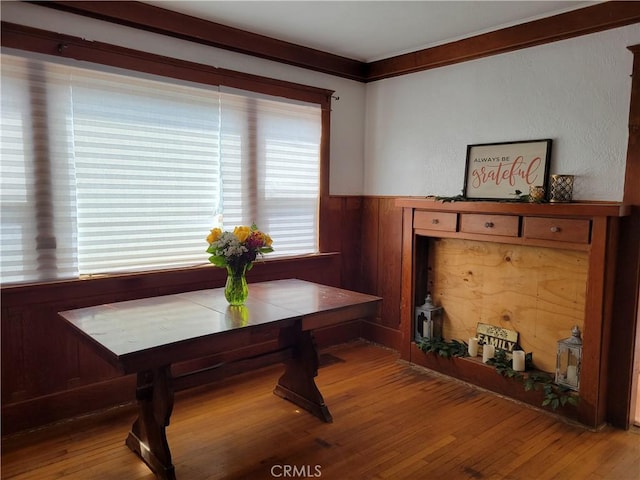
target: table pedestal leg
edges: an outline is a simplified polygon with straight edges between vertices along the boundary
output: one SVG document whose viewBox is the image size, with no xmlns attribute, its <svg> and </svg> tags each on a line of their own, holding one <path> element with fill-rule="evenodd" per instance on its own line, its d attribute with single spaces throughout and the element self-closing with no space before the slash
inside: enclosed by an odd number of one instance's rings
<svg viewBox="0 0 640 480">
<path fill-rule="evenodd" d="M 138 373 L 136 395 L 139 413 L 126 440 L 126 445 L 142 459 L 156 475 L 160 480 L 175 480 L 175 472 L 166 436 L 165 428 L 169 423 L 173 407 L 174 395 L 171 379 L 170 365 Z"/>
<path fill-rule="evenodd" d="M 311 331 L 302 331 L 299 322 L 295 326 L 281 330 L 280 341 L 282 346 L 293 344 L 292 357 L 285 362 L 285 372 L 280 378 L 274 390 L 275 394 L 292 402 L 326 422 L 332 422 L 332 417 L 314 380 L 318 372 L 319 360 L 314 338 Z"/>
</svg>

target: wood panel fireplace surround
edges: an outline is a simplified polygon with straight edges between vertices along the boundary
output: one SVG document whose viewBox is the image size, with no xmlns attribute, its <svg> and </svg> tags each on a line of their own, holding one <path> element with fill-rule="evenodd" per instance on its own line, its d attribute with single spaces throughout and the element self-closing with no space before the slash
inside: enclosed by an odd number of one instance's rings
<svg viewBox="0 0 640 480">
<path fill-rule="evenodd" d="M 423 353 L 416 345 L 413 325 L 415 307 L 422 304 L 428 292 L 436 303 L 444 308 L 443 337 L 467 342 L 474 335 L 477 323 L 486 323 L 517 331 L 522 349 L 532 353 L 535 369 L 554 373 L 557 340 L 571 336 L 571 326 L 578 325 L 582 333 L 583 352 L 578 405 L 561 408 L 559 413 L 595 429 L 605 423 L 608 352 L 612 320 L 614 270 L 619 218 L 629 214 L 629 207 L 622 204 L 604 202 L 541 204 L 480 201 L 468 202 L 444 202 L 431 198 L 402 197 L 395 204 L 403 209 L 401 303 L 402 359 L 539 407 L 543 399 L 542 392 L 526 392 L 522 383 L 499 375 L 494 368 L 469 357 L 449 359 Z"/>
</svg>

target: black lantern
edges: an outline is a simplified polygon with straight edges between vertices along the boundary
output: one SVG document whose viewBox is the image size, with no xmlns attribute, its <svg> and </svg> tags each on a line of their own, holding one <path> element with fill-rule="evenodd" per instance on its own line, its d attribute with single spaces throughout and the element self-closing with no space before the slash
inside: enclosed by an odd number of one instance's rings
<svg viewBox="0 0 640 480">
<path fill-rule="evenodd" d="M 415 312 L 415 339 L 418 340 L 425 339 L 442 338 L 442 328 L 443 308 L 433 305 L 431 295 L 428 294 L 423 305 L 416 307 Z"/>
<path fill-rule="evenodd" d="M 581 364 L 582 350 L 582 340 L 578 326 L 574 326 L 572 330 L 572 336 L 558 341 L 557 348 L 557 357 L 555 381 L 556 384 L 565 386 L 575 391 L 579 390 Z"/>
</svg>

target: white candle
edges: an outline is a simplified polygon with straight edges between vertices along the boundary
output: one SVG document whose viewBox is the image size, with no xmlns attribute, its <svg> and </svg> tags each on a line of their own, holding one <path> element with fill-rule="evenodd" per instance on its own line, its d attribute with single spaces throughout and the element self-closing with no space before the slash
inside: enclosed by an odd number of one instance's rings
<svg viewBox="0 0 640 480">
<path fill-rule="evenodd" d="M 493 345 L 489 345 L 485 344 L 483 347 L 483 363 L 487 363 L 488 360 L 494 357 L 495 353 L 495 348 Z"/>
<path fill-rule="evenodd" d="M 567 382 L 572 385 L 577 385 L 577 367 L 575 366 L 568 366 L 567 369 Z"/>
<path fill-rule="evenodd" d="M 432 322 L 428 320 L 424 320 L 423 323 L 423 337 L 432 339 L 433 335 L 432 328 L 431 330 Z"/>
<path fill-rule="evenodd" d="M 478 338 L 474 337 L 473 337 L 469 339 L 468 353 L 469 352 L 470 357 L 476 357 L 478 353 Z"/>
<path fill-rule="evenodd" d="M 513 370 L 516 371 L 525 371 L 525 352 L 521 350 L 514 350 L 512 353 Z"/>
</svg>

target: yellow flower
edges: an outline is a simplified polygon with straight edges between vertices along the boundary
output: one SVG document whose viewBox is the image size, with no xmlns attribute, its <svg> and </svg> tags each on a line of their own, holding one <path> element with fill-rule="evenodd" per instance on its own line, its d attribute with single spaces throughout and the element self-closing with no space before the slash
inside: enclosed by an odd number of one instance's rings
<svg viewBox="0 0 640 480">
<path fill-rule="evenodd" d="M 242 244 L 245 241 L 249 236 L 251 232 L 251 228 L 247 226 L 236 226 L 234 229 L 234 234 Z"/>
<path fill-rule="evenodd" d="M 264 240 L 264 244 L 266 247 L 270 247 L 272 244 L 272 238 L 267 234 L 263 232 L 262 233 Z"/>
<path fill-rule="evenodd" d="M 207 237 L 206 241 L 210 244 L 218 240 L 222 234 L 222 230 L 219 228 L 214 228 Z"/>
</svg>

